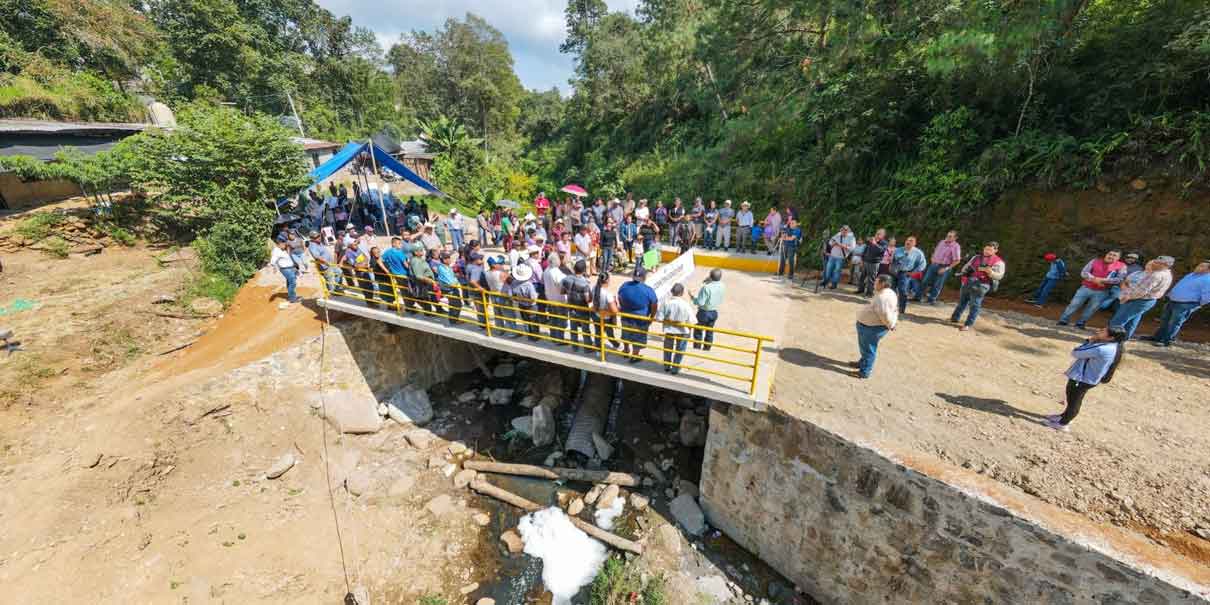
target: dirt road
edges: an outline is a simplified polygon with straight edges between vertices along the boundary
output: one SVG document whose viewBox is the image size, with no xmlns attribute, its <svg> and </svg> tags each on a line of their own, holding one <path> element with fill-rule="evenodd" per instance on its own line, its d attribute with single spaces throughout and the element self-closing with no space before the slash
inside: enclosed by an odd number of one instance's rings
<svg viewBox="0 0 1210 605">
<path fill-rule="evenodd" d="M 1060 328 L 1026 315 L 985 311 L 973 332 L 962 333 L 947 322 L 952 306 L 912 306 L 900 327 L 883 340 L 872 379 L 863 382 L 852 377 L 845 363 L 857 358 L 854 317 L 863 300 L 844 292 L 815 295 L 802 288 L 792 288 L 796 317 L 789 320 L 773 394 L 775 404 L 843 435 L 897 452 L 922 452 L 975 471 L 1093 519 L 1136 529 L 1195 559 L 1210 562 L 1210 543 L 1190 532 L 1210 526 L 1210 460 L 1205 456 L 1210 425 L 1210 366 L 1204 344 L 1161 349 L 1133 343 L 1114 381 L 1091 391 L 1069 434 L 1043 427 L 1040 416 L 1060 412 L 1070 349 L 1080 343 L 1086 332 Z"/>
</svg>

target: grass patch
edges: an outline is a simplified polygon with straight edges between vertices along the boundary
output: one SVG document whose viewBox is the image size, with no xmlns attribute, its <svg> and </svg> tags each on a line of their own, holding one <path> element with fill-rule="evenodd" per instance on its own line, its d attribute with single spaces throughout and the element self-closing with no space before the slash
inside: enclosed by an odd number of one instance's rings
<svg viewBox="0 0 1210 605">
<path fill-rule="evenodd" d="M 211 298 L 219 301 L 226 305 L 233 300 L 240 286 L 223 276 L 203 271 L 194 275 L 193 279 L 186 284 L 183 296 L 181 298 L 181 304 L 187 307 L 189 303 L 198 298 Z"/>
<path fill-rule="evenodd" d="M 90 338 L 89 345 L 89 353 L 92 360 L 87 369 L 94 371 L 104 371 L 124 365 L 144 352 L 144 348 L 133 331 L 126 327 L 121 327 L 110 324 L 101 329 Z"/>
<path fill-rule="evenodd" d="M 20 235 L 33 242 L 40 241 L 47 238 L 52 234 L 55 227 L 66 220 L 65 216 L 57 213 L 49 212 L 42 212 L 24 219 L 16 226 L 15 231 Z"/>
<path fill-rule="evenodd" d="M 646 605 L 668 605 L 669 601 L 665 591 L 664 581 L 662 577 L 652 577 L 644 586 L 640 572 L 619 557 L 611 556 L 606 562 L 600 573 L 594 578 L 590 590 L 589 605 L 632 605 L 637 602 Z"/>
<path fill-rule="evenodd" d="M 39 390 L 43 383 L 58 374 L 57 370 L 47 365 L 38 354 L 19 354 L 10 361 L 0 366 L 0 371 L 6 371 L 9 375 L 4 386 L 0 388 L 0 409 L 10 406 L 24 399 L 32 402 L 31 396 Z"/>
<path fill-rule="evenodd" d="M 63 259 L 69 257 L 70 244 L 65 240 L 57 236 L 51 236 L 41 242 L 41 248 L 46 253 L 57 258 Z"/>
<path fill-rule="evenodd" d="M 430 595 L 426 595 L 421 597 L 418 603 L 420 605 L 448 605 L 448 600 L 443 597 Z"/>
<path fill-rule="evenodd" d="M 101 222 L 95 226 L 106 235 L 117 243 L 123 246 L 130 247 L 135 245 L 137 238 L 132 232 L 125 228 L 109 222 Z"/>
</svg>

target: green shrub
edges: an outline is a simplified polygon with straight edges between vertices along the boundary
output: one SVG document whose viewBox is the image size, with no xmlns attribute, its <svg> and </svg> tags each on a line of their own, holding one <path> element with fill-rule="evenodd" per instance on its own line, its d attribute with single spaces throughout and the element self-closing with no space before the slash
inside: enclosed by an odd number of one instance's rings
<svg viewBox="0 0 1210 605">
<path fill-rule="evenodd" d="M 54 227 L 64 222 L 65 216 L 57 213 L 49 212 L 42 212 L 29 217 L 21 221 L 16 228 L 17 233 L 29 240 L 35 242 L 40 241 L 50 236 L 53 232 Z"/>
<path fill-rule="evenodd" d="M 69 254 L 70 244 L 63 239 L 57 236 L 52 236 L 42 241 L 42 248 L 44 252 L 58 258 L 67 258 Z"/>
<path fill-rule="evenodd" d="M 633 602 L 630 595 L 639 595 L 641 603 L 645 605 L 667 605 L 669 601 L 665 593 L 664 580 L 659 576 L 651 578 L 644 586 L 641 575 L 634 567 L 618 557 L 610 557 L 593 581 L 590 588 L 590 605 L 629 605 Z"/>
<path fill-rule="evenodd" d="M 185 305 L 197 298 L 210 298 L 220 301 L 225 305 L 230 303 L 234 298 L 240 287 L 238 283 L 233 282 L 221 275 L 201 271 L 186 286 L 184 295 L 181 302 Z"/>
</svg>

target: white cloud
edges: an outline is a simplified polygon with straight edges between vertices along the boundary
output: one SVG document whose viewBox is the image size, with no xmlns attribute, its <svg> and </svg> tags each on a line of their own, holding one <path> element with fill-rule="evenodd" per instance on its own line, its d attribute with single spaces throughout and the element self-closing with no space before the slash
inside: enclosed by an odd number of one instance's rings
<svg viewBox="0 0 1210 605">
<path fill-rule="evenodd" d="M 565 36 L 564 10 L 567 0 L 431 0 L 423 3 L 412 0 L 404 2 L 369 2 L 365 0 L 316 0 L 320 5 L 338 16 L 350 15 L 355 24 L 373 30 L 385 49 L 398 40 L 401 34 L 415 30 L 431 31 L 441 26 L 450 17 L 461 19 L 469 12 L 484 18 L 506 36 L 515 61 L 516 70 L 526 88 L 547 89 L 554 85 L 566 91 L 573 69 L 571 58 L 557 51 Z M 634 12 L 640 0 L 606 0 L 611 10 Z"/>
</svg>

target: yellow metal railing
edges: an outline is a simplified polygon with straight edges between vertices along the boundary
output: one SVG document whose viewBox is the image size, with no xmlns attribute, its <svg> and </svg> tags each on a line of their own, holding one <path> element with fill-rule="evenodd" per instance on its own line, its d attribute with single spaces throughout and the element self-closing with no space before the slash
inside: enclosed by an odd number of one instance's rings
<svg viewBox="0 0 1210 605">
<path fill-rule="evenodd" d="M 746 383 L 749 395 L 756 396 L 762 347 L 773 341 L 772 337 L 721 328 L 661 321 L 651 317 L 626 313 L 603 315 L 588 307 L 540 299 L 529 300 L 466 285 L 449 286 L 428 282 L 415 283 L 411 278 L 373 271 L 364 272 L 342 267 L 331 271 L 339 273 L 337 291 L 331 291 L 328 278 L 320 271 L 320 281 L 324 298 L 347 298 L 364 302 L 368 306 L 390 309 L 399 314 L 410 314 L 444 320 L 451 325 L 473 326 L 482 329 L 487 336 L 520 337 L 575 347 L 595 354 L 604 363 L 613 355 L 631 362 L 648 361 L 672 368 Z M 743 369 L 737 374 L 660 358 L 652 358 L 609 347 L 607 343 L 627 343 L 624 335 L 629 332 L 661 337 L 661 347 L 643 344 L 641 348 Z M 689 334 L 674 334 L 649 330 L 653 323 L 689 330 Z M 739 360 L 711 354 L 703 349 L 690 349 L 695 343 L 735 354 Z M 740 345 L 751 343 L 750 347 L 718 342 L 719 335 L 740 341 Z M 710 340 L 693 338 L 695 331 L 713 334 Z M 644 328 L 629 326 L 621 319 L 629 319 L 646 324 Z M 684 341 L 686 350 L 675 350 L 676 341 Z M 434 296 L 435 288 L 441 288 L 441 301 Z"/>
</svg>

